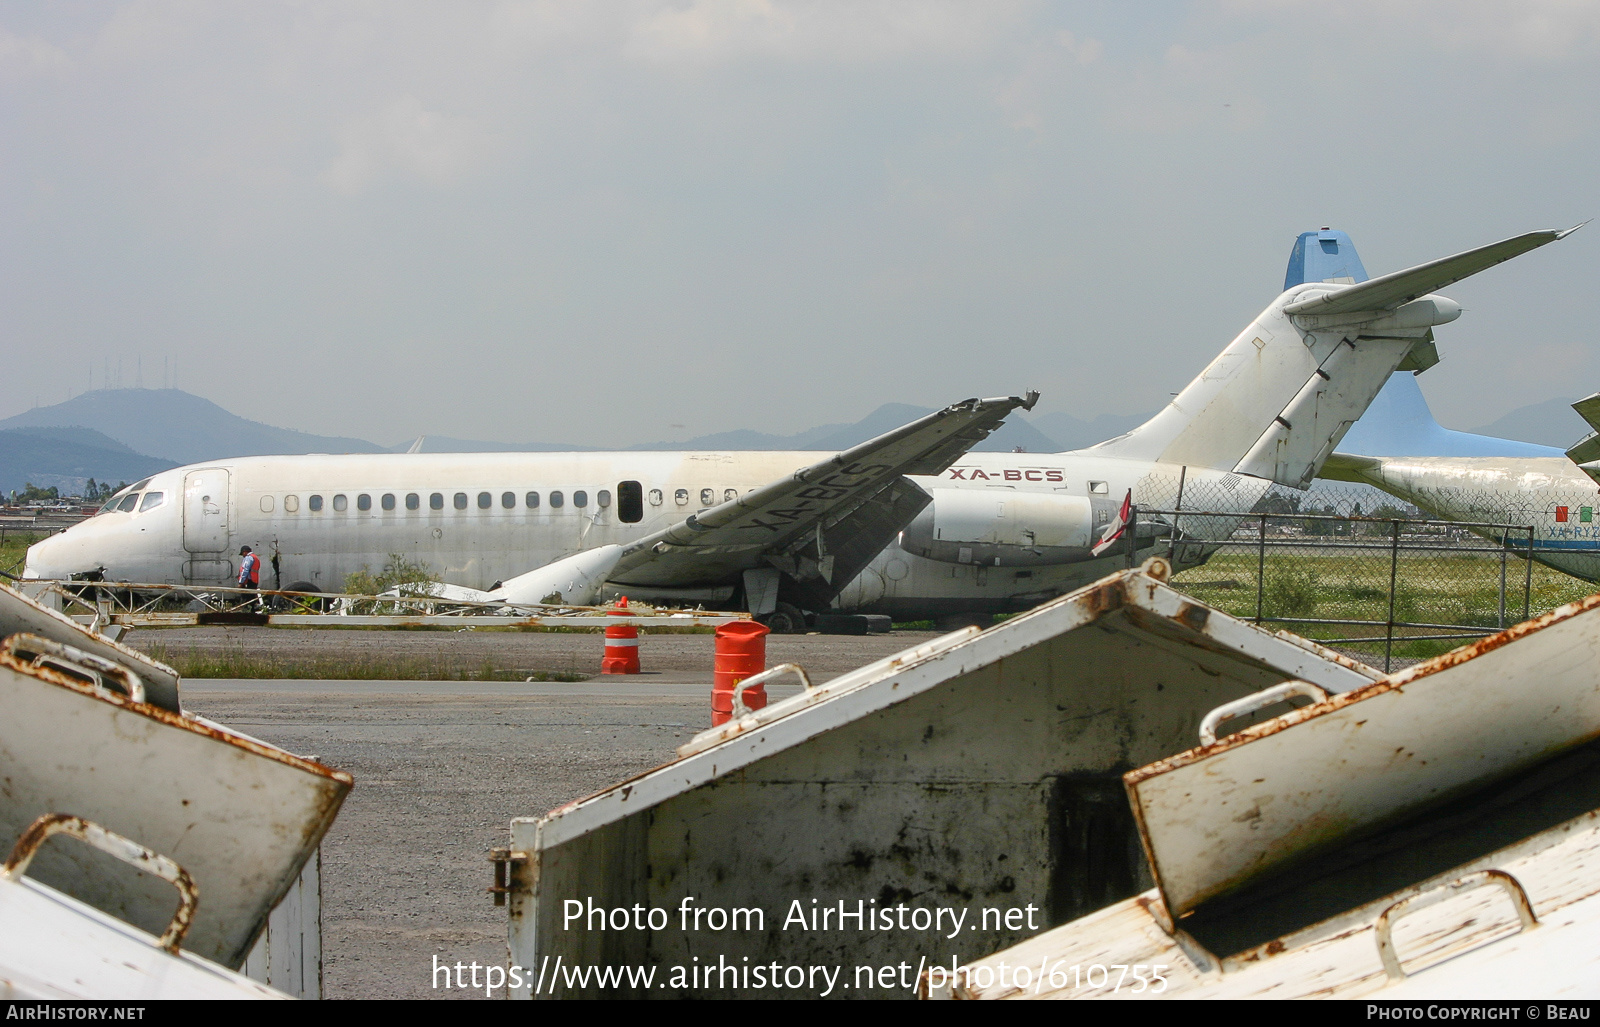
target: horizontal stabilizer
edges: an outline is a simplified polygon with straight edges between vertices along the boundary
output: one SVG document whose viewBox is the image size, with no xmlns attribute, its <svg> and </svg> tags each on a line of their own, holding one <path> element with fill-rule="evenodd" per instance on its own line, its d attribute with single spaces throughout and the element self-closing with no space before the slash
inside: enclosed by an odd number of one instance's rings
<svg viewBox="0 0 1600 1027">
<path fill-rule="evenodd" d="M 1572 408 L 1596 431 L 1600 431 L 1600 392 L 1591 395 L 1572 404 Z"/>
<path fill-rule="evenodd" d="M 1595 431 L 1566 450 L 1566 455 L 1593 477 L 1595 471 L 1592 467 L 1596 461 L 1600 461 L 1600 393 L 1596 393 L 1572 404 L 1573 408 Z"/>
<path fill-rule="evenodd" d="M 1351 454 L 1342 452 L 1333 452 L 1322 465 L 1319 477 L 1330 480 L 1353 482 L 1370 483 L 1368 474 L 1379 472 L 1383 461 L 1378 458 Z"/>
<path fill-rule="evenodd" d="M 1341 288 L 1287 305 L 1283 311 L 1292 316 L 1390 310 L 1519 255 L 1565 237 L 1582 225 L 1567 230 L 1532 232 Z"/>
</svg>

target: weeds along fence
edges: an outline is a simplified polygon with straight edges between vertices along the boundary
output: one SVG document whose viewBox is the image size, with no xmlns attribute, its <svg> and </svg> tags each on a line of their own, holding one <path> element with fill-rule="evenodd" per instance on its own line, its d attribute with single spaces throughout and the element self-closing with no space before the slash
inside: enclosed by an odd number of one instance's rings
<svg viewBox="0 0 1600 1027">
<path fill-rule="evenodd" d="M 1525 619 L 1532 613 L 1534 563 L 1521 557 L 1534 538 L 1532 525 L 1441 522 L 1423 519 L 1293 514 L 1232 516 L 1238 526 L 1223 539 L 1200 539 L 1184 532 L 1186 519 L 1215 524 L 1222 516 L 1205 511 L 1150 511 L 1175 529 L 1170 551 L 1176 567 L 1190 567 L 1177 576 L 1176 586 L 1230 613 L 1258 623 L 1283 625 L 1323 644 L 1382 655 L 1386 672 L 1396 656 L 1432 656 Z M 1469 527 L 1494 537 L 1475 535 Z"/>
</svg>

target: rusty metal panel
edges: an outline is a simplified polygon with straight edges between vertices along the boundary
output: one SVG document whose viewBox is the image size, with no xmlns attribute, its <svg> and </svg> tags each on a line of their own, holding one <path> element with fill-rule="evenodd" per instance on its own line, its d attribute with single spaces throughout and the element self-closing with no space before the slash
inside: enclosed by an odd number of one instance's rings
<svg viewBox="0 0 1600 1027">
<path fill-rule="evenodd" d="M 1158 574 L 1121 573 L 981 633 L 965 631 L 878 662 L 690 740 L 679 759 L 539 818 L 512 821 L 510 838 L 509 935 L 511 963 L 530 968 L 548 958 L 581 963 L 688 964 L 699 958 L 814 964 L 898 961 L 905 939 L 881 932 L 776 930 L 792 897 L 829 903 L 905 895 L 908 902 L 968 908 L 1035 905 L 1054 925 L 1149 885 L 1118 779 L 1124 770 L 1186 747 L 1208 709 L 1292 677 L 1316 680 L 1332 693 L 1363 687 L 1379 676 L 1368 667 L 1328 658 L 1293 639 L 1257 629 L 1181 596 L 1162 583 Z M 562 929 L 562 902 L 576 897 L 604 905 L 674 907 L 690 896 L 701 905 L 763 909 L 768 930 L 734 935 L 677 931 L 588 932 Z M 1021 939 L 1017 929 L 963 930 L 959 947 L 979 952 Z M 649 991 L 660 998 L 718 991 Z"/>
<path fill-rule="evenodd" d="M 65 615 L 48 608 L 10 588 L 0 584 L 0 638 L 23 632 L 38 635 L 129 667 L 135 671 L 144 683 L 147 699 L 152 704 L 175 713 L 180 709 L 177 671 L 139 652 L 94 632 Z"/>
<path fill-rule="evenodd" d="M 1600 735 L 1600 595 L 1568 606 L 1384 680 L 1129 773 L 1127 781 L 1165 906 L 1175 918 L 1280 867 L 1457 794 L 1488 779 L 1525 768 Z"/>
<path fill-rule="evenodd" d="M 157 946 L 155 938 L 33 880 L 0 878 L 0 1000 L 20 1000 L 269 999 L 289 996 L 188 952 L 170 954 Z"/>
<path fill-rule="evenodd" d="M 1169 934 L 1155 889 L 946 973 L 939 971 L 921 981 L 923 997 L 1006 999 L 1297 998 L 1590 998 L 1599 998 L 1600 884 L 1600 813 L 1591 813 L 1347 912 L 1311 930 L 1275 940 L 1251 951 L 1217 961 L 1184 934 Z M 1385 965 L 1377 934 L 1384 913 L 1415 897 L 1435 894 L 1487 869 L 1515 881 L 1529 899 L 1537 930 L 1523 929 L 1515 906 L 1498 889 L 1465 889 L 1395 925 L 1392 937 L 1402 976 L 1396 978 Z M 1153 967 L 1164 981 L 1139 985 L 1133 969 L 1148 979 Z"/>
<path fill-rule="evenodd" d="M 197 882 L 202 901 L 183 946 L 190 951 L 233 968 L 240 965 L 274 905 L 291 888 L 332 821 L 352 782 L 349 776 L 200 718 L 178 714 L 80 683 L 48 670 L 21 667 L 0 656 L 0 845 L 5 852 L 38 815 L 63 812 L 90 819 L 181 863 Z M 153 934 L 172 913 L 171 888 L 93 851 L 51 840 L 40 852 L 29 876 Z"/>
</svg>

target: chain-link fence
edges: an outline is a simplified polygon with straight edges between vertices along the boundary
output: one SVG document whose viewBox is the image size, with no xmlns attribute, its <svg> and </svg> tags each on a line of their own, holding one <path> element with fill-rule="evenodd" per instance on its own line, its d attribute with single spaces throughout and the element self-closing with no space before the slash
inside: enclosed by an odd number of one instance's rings
<svg viewBox="0 0 1600 1027">
<path fill-rule="evenodd" d="M 1175 586 L 1229 613 L 1259 623 L 1281 625 L 1327 645 L 1353 650 L 1390 670 L 1396 656 L 1432 656 L 1527 618 L 1533 610 L 1533 564 L 1517 555 L 1533 541 L 1533 526 L 1483 522 L 1470 525 L 1421 519 L 1281 513 L 1241 516 L 1204 511 L 1140 510 L 1141 518 L 1170 525 L 1169 550 L 1176 566 L 1186 568 L 1175 578 Z M 1224 538 L 1197 536 L 1189 526 L 1214 526 L 1225 520 L 1235 526 Z"/>
</svg>

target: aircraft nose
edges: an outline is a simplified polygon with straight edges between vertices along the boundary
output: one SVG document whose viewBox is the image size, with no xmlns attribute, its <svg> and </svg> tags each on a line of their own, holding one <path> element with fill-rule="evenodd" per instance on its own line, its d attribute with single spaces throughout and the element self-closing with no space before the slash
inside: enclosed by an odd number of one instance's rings
<svg viewBox="0 0 1600 1027">
<path fill-rule="evenodd" d="M 28 547 L 22 577 L 33 579 L 58 577 L 54 567 L 61 550 L 60 535 L 55 535 L 37 542 Z"/>
</svg>

